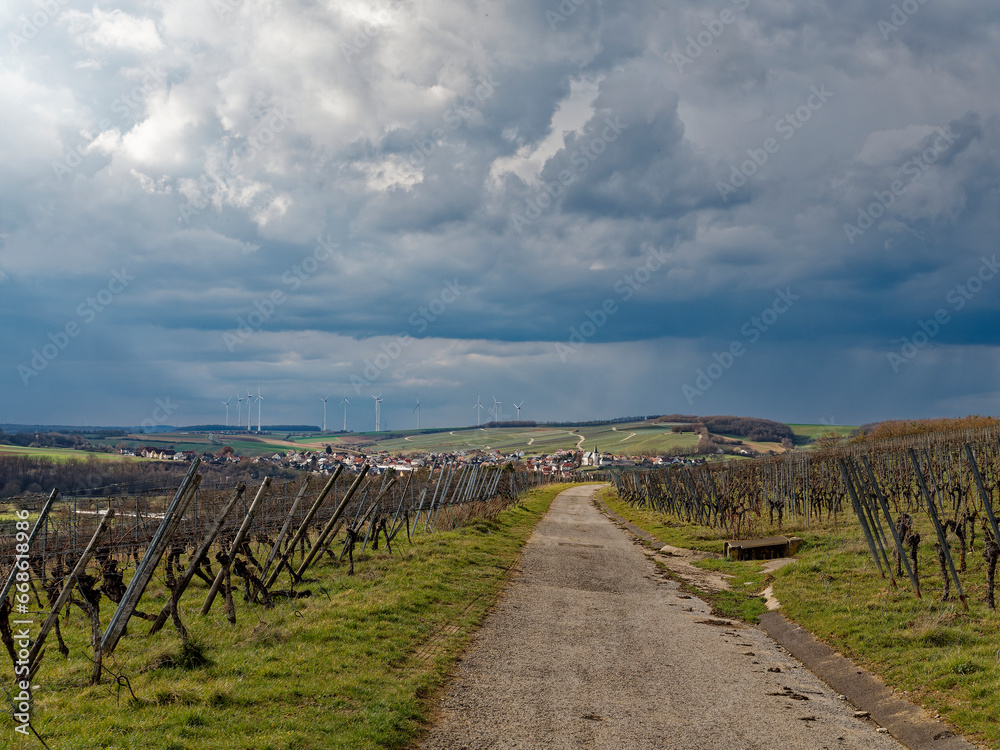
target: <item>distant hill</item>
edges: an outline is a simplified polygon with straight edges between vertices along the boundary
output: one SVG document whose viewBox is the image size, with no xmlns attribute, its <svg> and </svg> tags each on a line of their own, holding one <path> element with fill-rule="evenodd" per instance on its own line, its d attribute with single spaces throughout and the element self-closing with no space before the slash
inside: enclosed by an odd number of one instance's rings
<svg viewBox="0 0 1000 750">
<path fill-rule="evenodd" d="M 0 433 L 12 434 L 17 433 L 52 433 L 75 434 L 103 434 L 107 433 L 122 434 L 141 431 L 146 428 L 138 426 L 84 426 L 25 424 L 6 423 L 8 424 L 0 424 Z M 177 428 L 170 426 L 164 425 L 147 428 L 151 431 L 168 432 Z"/>
<path fill-rule="evenodd" d="M 892 438 L 922 434 L 1000 426 L 1000 418 L 986 416 L 971 415 L 963 418 L 947 418 L 908 420 L 890 420 L 862 425 L 859 429 L 856 440 Z"/>
<path fill-rule="evenodd" d="M 544 422 L 537 423 L 538 426 L 549 427 L 593 427 L 618 424 L 625 424 L 646 421 L 652 421 L 657 419 L 656 415 L 650 416 L 638 416 L 622 417 L 604 420 L 576 421 Z"/>
<path fill-rule="evenodd" d="M 245 429 L 238 425 L 207 424 L 209 425 L 194 425 L 171 429 L 170 432 L 211 432 L 240 431 Z M 314 425 L 285 425 L 262 425 L 262 432 L 322 432 L 321 427 Z M 256 431 L 255 425 L 253 425 L 251 430 Z"/>
</svg>

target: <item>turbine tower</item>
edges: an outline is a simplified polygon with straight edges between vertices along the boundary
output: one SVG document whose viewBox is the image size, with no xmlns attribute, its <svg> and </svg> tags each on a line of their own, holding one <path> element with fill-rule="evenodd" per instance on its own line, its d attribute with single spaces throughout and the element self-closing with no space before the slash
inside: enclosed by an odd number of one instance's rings
<svg viewBox="0 0 1000 750">
<path fill-rule="evenodd" d="M 229 427 L 229 405 L 231 401 L 231 396 L 228 400 L 220 402 L 226 407 L 226 426 Z"/>
<path fill-rule="evenodd" d="M 420 430 L 420 410 L 419 412 L 420 406 L 419 396 L 417 393 L 416 398 L 416 405 L 413 411 L 415 411 L 417 415 L 417 429 Z"/>
<path fill-rule="evenodd" d="M 347 430 L 347 405 L 350 403 L 346 396 L 343 399 L 342 403 L 344 406 L 344 413 L 343 430 L 346 434 Z"/>
<path fill-rule="evenodd" d="M 480 395 L 477 395 L 477 404 L 471 408 L 474 410 L 478 409 L 477 416 L 477 428 L 481 423 L 481 410 L 486 407 L 481 404 L 481 400 Z"/>
<path fill-rule="evenodd" d="M 500 421 L 500 408 L 503 402 L 496 401 L 495 395 L 493 395 L 494 407 L 493 406 L 494 414 L 494 421 Z"/>
<path fill-rule="evenodd" d="M 243 400 L 243 396 L 242 398 L 237 391 L 238 405 L 238 416 L 237 427 L 240 428 L 241 426 L 241 405 Z"/>
<path fill-rule="evenodd" d="M 379 432 L 380 418 L 380 404 L 382 400 L 381 395 L 381 393 L 377 395 L 372 394 L 372 397 L 375 401 L 375 433 Z"/>
<path fill-rule="evenodd" d="M 248 401 L 248 418 L 247 431 L 250 432 L 252 431 L 251 421 L 252 419 L 252 413 L 251 409 L 252 407 L 253 397 L 248 387 L 247 403 Z"/>
<path fill-rule="evenodd" d="M 515 409 L 517 410 L 517 421 L 520 421 L 520 410 L 523 404 L 523 399 L 520 404 L 514 404 Z"/>
<path fill-rule="evenodd" d="M 258 407 L 258 434 L 261 433 L 261 403 L 264 399 L 260 393 L 260 389 L 258 385 L 257 403 Z"/>
<path fill-rule="evenodd" d="M 323 402 L 324 409 L 323 429 L 324 434 L 327 430 L 327 402 L 329 398 L 329 394 L 327 397 L 319 399 Z"/>
</svg>

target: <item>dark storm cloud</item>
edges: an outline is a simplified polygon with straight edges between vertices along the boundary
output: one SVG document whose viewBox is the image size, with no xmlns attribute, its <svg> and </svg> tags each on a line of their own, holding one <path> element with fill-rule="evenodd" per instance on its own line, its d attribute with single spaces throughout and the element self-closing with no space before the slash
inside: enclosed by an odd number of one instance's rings
<svg viewBox="0 0 1000 750">
<path fill-rule="evenodd" d="M 0 13 L 0 313 L 3 317 L 0 420 L 140 423 L 160 397 L 183 402 L 178 421 L 218 419 L 220 396 L 261 382 L 275 421 L 315 421 L 313 392 L 355 392 L 356 382 L 393 394 L 382 412 L 397 425 L 405 424 L 404 395 L 419 389 L 427 423 L 468 422 L 476 392 L 508 389 L 537 406 L 533 419 L 693 410 L 847 422 L 890 416 L 997 410 L 999 282 L 991 264 L 1000 247 L 997 10 L 992 2 L 788 3 L 760 0 L 689 3 L 606 2 L 350 4 L 267 7 L 248 0 L 222 12 L 207 2 L 125 4 L 113 11 L 62 6 L 36 30 L 21 28 L 31 3 L 18 1 Z M 747 351 L 689 405 L 683 389 L 735 341 Z M 135 277 L 99 311 L 86 306 L 122 268 Z M 26 381 L 19 369 L 36 351 L 47 365 Z M 62 349 L 54 342 L 71 322 L 81 328 Z M 782 293 L 795 299 L 785 313 L 772 312 Z M 388 364 L 362 375 L 380 353 Z"/>
</svg>

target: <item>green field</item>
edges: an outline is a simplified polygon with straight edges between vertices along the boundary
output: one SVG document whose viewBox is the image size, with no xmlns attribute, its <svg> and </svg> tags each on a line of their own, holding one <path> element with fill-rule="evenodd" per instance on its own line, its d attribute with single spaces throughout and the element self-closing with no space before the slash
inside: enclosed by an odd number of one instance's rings
<svg viewBox="0 0 1000 750">
<path fill-rule="evenodd" d="M 698 437 L 691 433 L 671 433 L 669 425 L 647 425 L 643 423 L 573 427 L 475 428 L 428 434 L 415 434 L 378 441 L 378 448 L 399 453 L 448 452 L 492 449 L 507 453 L 523 450 L 527 455 L 550 453 L 561 450 L 595 450 L 617 454 L 637 455 L 644 454 L 669 454 L 679 450 L 688 451 L 697 444 Z"/>
<path fill-rule="evenodd" d="M 858 426 L 837 425 L 826 425 L 788 424 L 795 435 L 810 440 L 814 440 L 822 436 L 835 435 L 842 437 L 848 436 L 858 429 Z"/>
<path fill-rule="evenodd" d="M 136 460 L 132 457 L 121 456 L 115 453 L 105 453 L 64 448 L 42 448 L 7 445 L 0 444 L 0 455 L 7 454 L 49 458 L 57 461 L 76 460 L 84 460 L 92 456 L 99 460 Z"/>
<path fill-rule="evenodd" d="M 635 425 L 633 426 L 619 426 L 614 434 L 619 440 L 599 447 L 602 451 L 607 450 L 613 453 L 622 453 L 631 455 L 668 454 L 678 451 L 685 453 L 693 450 L 698 442 L 698 436 L 693 433 L 672 433 L 669 426 L 657 425 L 653 426 Z"/>
</svg>

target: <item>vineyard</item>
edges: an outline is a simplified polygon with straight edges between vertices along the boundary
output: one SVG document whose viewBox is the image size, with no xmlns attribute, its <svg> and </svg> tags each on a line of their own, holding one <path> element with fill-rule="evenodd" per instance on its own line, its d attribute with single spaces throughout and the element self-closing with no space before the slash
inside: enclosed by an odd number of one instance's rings
<svg viewBox="0 0 1000 750">
<path fill-rule="evenodd" d="M 186 643 L 191 619 L 221 609 L 231 626 L 236 624 L 235 595 L 262 612 L 272 608 L 277 600 L 297 600 L 315 593 L 305 586 L 310 569 L 324 558 L 349 576 L 355 573 L 355 556 L 381 547 L 390 553 L 406 540 L 490 518 L 516 502 L 527 489 L 554 478 L 503 468 L 448 464 L 416 472 L 371 474 L 367 465 L 355 476 L 339 467 L 331 476 L 307 475 L 301 481 L 275 483 L 267 477 L 257 485 L 202 487 L 197 460 L 177 488 L 126 495 L 60 497 L 58 489 L 43 497 L 19 499 L 0 515 L 0 558 L 6 562 L 0 594 L 0 636 L 13 667 L 2 680 L 16 723 L 32 729 L 25 702 L 18 703 L 19 687 L 35 682 L 56 648 L 65 658 L 71 653 L 65 642 L 81 639 L 65 632 L 71 605 L 83 612 L 90 684 L 98 685 L 109 673 L 108 664 L 123 636 L 151 636 L 169 623 Z M 169 592 L 162 606 L 142 597 L 151 583 Z M 179 606 L 183 595 L 201 589 L 196 611 Z M 110 672 L 119 689 L 131 689 L 127 676 L 117 668 Z M 204 586 L 191 586 L 197 578 Z"/>
<path fill-rule="evenodd" d="M 920 552 L 931 546 L 943 601 L 955 597 L 968 608 L 963 576 L 971 572 L 968 556 L 977 548 L 983 556 L 984 599 L 989 609 L 994 609 L 994 580 L 1000 535 L 995 510 L 1000 498 L 1000 428 L 989 427 L 869 440 L 815 452 L 799 452 L 745 462 L 674 468 L 652 472 L 615 472 L 612 478 L 619 496 L 629 504 L 716 529 L 730 539 L 745 539 L 792 527 L 806 529 L 856 520 L 875 568 L 895 588 L 899 578 L 919 598 L 922 594 L 921 576 L 929 575 Z"/>
<path fill-rule="evenodd" d="M 679 467 L 651 472 L 616 471 L 606 499 L 611 508 L 665 544 L 709 553 L 692 565 L 725 578 L 730 585 L 719 592 L 703 593 L 721 615 L 755 621 L 777 604 L 783 616 L 876 675 L 901 696 L 928 709 L 941 723 L 941 737 L 958 732 L 985 747 L 1000 747 L 1000 632 L 996 627 L 995 582 L 1000 494 L 1000 428 L 983 420 L 940 420 L 936 422 L 879 424 L 864 437 L 817 449 L 748 461 Z M 727 540 L 796 536 L 803 540 L 794 557 L 781 561 L 723 559 Z"/>
</svg>

